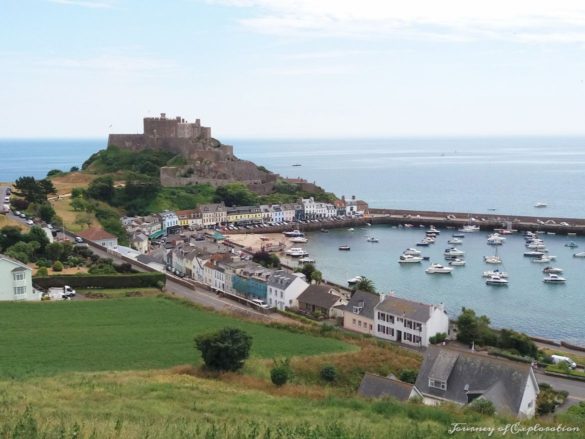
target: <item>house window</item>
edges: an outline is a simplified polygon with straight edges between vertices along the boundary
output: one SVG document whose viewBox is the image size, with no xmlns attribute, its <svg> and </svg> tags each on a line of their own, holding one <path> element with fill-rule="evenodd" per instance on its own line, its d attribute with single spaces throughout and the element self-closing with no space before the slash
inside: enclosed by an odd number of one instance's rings
<svg viewBox="0 0 585 439">
<path fill-rule="evenodd" d="M 362 321 L 358 321 L 358 327 L 362 327 Z"/>
<path fill-rule="evenodd" d="M 369 330 L 372 330 L 372 324 L 369 324 Z"/>
<path fill-rule="evenodd" d="M 15 281 L 20 281 L 25 279 L 25 273 L 23 272 L 17 272 L 13 274 L 13 277 Z"/>
<path fill-rule="evenodd" d="M 378 319 L 382 321 L 386 321 L 385 318 L 385 314 L 380 312 L 378 312 Z"/>
<path fill-rule="evenodd" d="M 356 319 L 352 319 L 352 324 L 355 325 L 356 325 Z"/>
<path fill-rule="evenodd" d="M 533 405 L 533 401 L 530 401 L 528 404 L 528 408 L 531 408 Z"/>
<path fill-rule="evenodd" d="M 14 294 L 17 295 L 21 295 L 25 294 L 26 290 L 27 289 L 23 286 L 19 286 L 21 287 L 15 287 L 14 290 Z"/>
<path fill-rule="evenodd" d="M 439 380 L 434 380 L 430 378 L 429 379 L 429 387 L 431 387 L 442 390 L 446 390 L 446 382 Z"/>
</svg>

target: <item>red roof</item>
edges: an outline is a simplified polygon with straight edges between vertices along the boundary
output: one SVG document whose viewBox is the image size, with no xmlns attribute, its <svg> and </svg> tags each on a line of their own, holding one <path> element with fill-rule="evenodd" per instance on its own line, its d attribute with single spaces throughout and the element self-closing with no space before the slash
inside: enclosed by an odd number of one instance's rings
<svg viewBox="0 0 585 439">
<path fill-rule="evenodd" d="M 79 236 L 87 240 L 92 241 L 112 239 L 117 239 L 117 237 L 102 229 L 98 227 L 91 227 L 86 230 L 78 233 L 78 237 Z"/>
</svg>

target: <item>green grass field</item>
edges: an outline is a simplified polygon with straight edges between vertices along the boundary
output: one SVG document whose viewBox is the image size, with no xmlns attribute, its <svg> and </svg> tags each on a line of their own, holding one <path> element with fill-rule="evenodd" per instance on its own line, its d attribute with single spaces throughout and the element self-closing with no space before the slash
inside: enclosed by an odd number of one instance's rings
<svg viewBox="0 0 585 439">
<path fill-rule="evenodd" d="M 195 335 L 227 326 L 233 326 L 246 330 L 253 338 L 252 358 L 271 358 L 277 356 L 304 356 L 351 350 L 355 347 L 338 340 L 294 333 L 240 320 L 212 312 L 201 310 L 165 298 L 134 298 L 91 301 L 76 301 L 33 303 L 0 303 L 0 377 L 24 377 L 34 375 L 48 375 L 69 371 L 97 371 L 165 368 L 182 364 L 196 364 L 200 362 L 199 353 L 195 350 L 193 339 Z"/>
</svg>

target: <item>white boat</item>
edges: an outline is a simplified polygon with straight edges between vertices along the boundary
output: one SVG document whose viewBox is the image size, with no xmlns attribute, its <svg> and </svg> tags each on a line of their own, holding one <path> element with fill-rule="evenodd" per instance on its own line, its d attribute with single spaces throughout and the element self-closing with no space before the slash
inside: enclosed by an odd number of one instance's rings
<svg viewBox="0 0 585 439">
<path fill-rule="evenodd" d="M 502 236 L 497 233 L 492 233 L 487 239 L 487 244 L 490 245 L 502 245 L 506 239 L 506 238 Z"/>
<path fill-rule="evenodd" d="M 465 236 L 465 234 L 461 233 L 453 233 L 452 236 L 454 238 L 464 238 Z"/>
<path fill-rule="evenodd" d="M 297 236 L 290 239 L 290 241 L 294 243 L 307 243 L 308 241 L 309 240 L 305 237 L 301 236 Z"/>
<path fill-rule="evenodd" d="M 425 271 L 426 273 L 431 274 L 449 274 L 453 271 L 453 267 L 446 267 L 440 264 L 432 263 Z"/>
<path fill-rule="evenodd" d="M 557 274 L 550 274 L 544 278 L 543 281 L 543 282 L 548 283 L 565 283 L 566 281 L 566 279 L 562 277 Z"/>
<path fill-rule="evenodd" d="M 492 256 L 484 256 L 484 262 L 488 264 L 497 265 L 502 263 L 501 257 L 497 256 L 498 255 L 494 255 Z"/>
<path fill-rule="evenodd" d="M 428 235 L 429 234 L 439 235 L 440 233 L 440 231 L 433 226 L 430 226 L 429 230 L 425 233 Z"/>
<path fill-rule="evenodd" d="M 449 248 L 444 251 L 444 256 L 447 257 L 455 257 L 462 256 L 466 253 L 464 251 L 453 247 Z"/>
<path fill-rule="evenodd" d="M 315 259 L 308 257 L 303 257 L 299 259 L 298 262 L 302 264 L 309 263 L 314 263 L 316 262 Z"/>
<path fill-rule="evenodd" d="M 585 252 L 581 252 L 573 254 L 573 257 L 581 258 L 585 258 Z"/>
<path fill-rule="evenodd" d="M 407 255 L 401 255 L 399 258 L 398 262 L 402 264 L 407 263 L 420 263 L 423 259 L 423 258 L 419 256 Z"/>
<path fill-rule="evenodd" d="M 380 241 L 377 238 L 373 237 L 369 237 L 367 240 L 367 242 L 373 243 L 377 243 Z"/>
<path fill-rule="evenodd" d="M 350 285 L 354 285 L 364 279 L 363 278 L 363 277 L 358 275 L 348 280 L 347 283 Z"/>
<path fill-rule="evenodd" d="M 544 208 L 548 206 L 548 204 L 544 202 L 539 202 L 535 203 L 534 207 L 537 208 Z"/>
<path fill-rule="evenodd" d="M 420 256 L 421 254 L 422 253 L 418 250 L 414 248 L 407 248 L 403 253 L 403 255 Z"/>
<path fill-rule="evenodd" d="M 547 255 L 543 255 L 543 256 L 535 258 L 532 259 L 532 262 L 535 263 L 548 263 L 557 258 L 556 257 L 556 256 Z"/>
<path fill-rule="evenodd" d="M 294 231 L 289 231 L 283 232 L 284 235 L 288 237 L 301 237 L 305 234 L 298 230 L 292 230 Z"/>
<path fill-rule="evenodd" d="M 292 257 L 302 257 L 310 255 L 304 249 L 300 248 L 293 247 L 285 251 L 285 254 Z"/>
<path fill-rule="evenodd" d="M 498 275 L 494 275 L 487 278 L 485 283 L 487 284 L 485 285 L 502 286 L 507 286 L 509 281 L 505 278 Z"/>
<path fill-rule="evenodd" d="M 353 232 L 354 230 L 354 228 L 349 228 L 348 231 Z"/>
<path fill-rule="evenodd" d="M 350 251 L 350 249 L 351 249 L 349 245 L 342 245 L 337 248 L 341 251 Z"/>
<path fill-rule="evenodd" d="M 522 254 L 526 257 L 532 257 L 537 258 L 541 257 L 545 255 L 545 253 L 540 251 L 536 251 L 530 250 L 532 251 L 527 251 Z M 584 256 L 582 257 L 585 257 L 585 253 Z"/>
<path fill-rule="evenodd" d="M 502 278 L 508 278 L 508 273 L 500 271 L 497 269 L 494 270 L 486 271 L 483 272 L 482 277 L 489 278 L 489 277 L 498 276 Z"/>
<path fill-rule="evenodd" d="M 579 245 L 572 241 L 570 242 L 565 244 L 565 247 L 573 248 L 577 248 L 578 246 Z"/>
<path fill-rule="evenodd" d="M 546 246 L 543 243 L 533 242 L 526 245 L 526 248 L 533 250 L 542 251 L 546 250 Z"/>
<path fill-rule="evenodd" d="M 450 266 L 464 266 L 466 265 L 466 261 L 464 259 L 458 258 L 452 259 L 449 263 Z"/>
<path fill-rule="evenodd" d="M 465 225 L 460 229 L 459 230 L 460 232 L 467 233 L 479 232 L 480 231 L 480 227 L 477 225 Z"/>
<path fill-rule="evenodd" d="M 461 239 L 457 238 L 452 238 L 447 241 L 449 245 L 458 245 L 463 243 L 463 241 Z"/>
<path fill-rule="evenodd" d="M 548 266 L 543 269 L 543 273 L 548 274 L 562 274 L 563 272 L 563 268 L 553 267 Z"/>
</svg>

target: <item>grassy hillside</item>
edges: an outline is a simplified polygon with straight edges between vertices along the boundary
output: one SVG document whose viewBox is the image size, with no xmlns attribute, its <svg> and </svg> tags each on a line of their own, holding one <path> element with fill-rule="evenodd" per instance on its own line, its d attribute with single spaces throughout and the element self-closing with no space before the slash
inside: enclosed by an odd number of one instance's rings
<svg viewBox="0 0 585 439">
<path fill-rule="evenodd" d="M 0 333 L 0 377 L 20 377 L 32 375 L 46 375 L 67 371 L 92 371 L 164 368 L 182 364 L 195 364 L 201 362 L 192 340 L 195 335 L 227 326 L 234 326 L 248 331 L 253 337 L 252 357 L 263 358 L 272 358 L 276 356 L 302 356 L 347 351 L 354 348 L 338 340 L 293 333 L 235 319 L 231 317 L 197 309 L 165 298 L 135 298 L 100 301 L 82 301 L 43 303 L 0 303 L 0 319 L 3 329 Z"/>
</svg>

